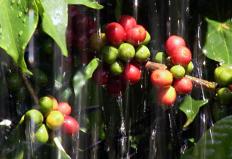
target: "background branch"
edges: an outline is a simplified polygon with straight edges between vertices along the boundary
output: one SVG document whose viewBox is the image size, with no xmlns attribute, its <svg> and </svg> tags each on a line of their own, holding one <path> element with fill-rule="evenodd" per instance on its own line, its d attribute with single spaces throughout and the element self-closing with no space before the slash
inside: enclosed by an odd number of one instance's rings
<svg viewBox="0 0 232 159">
<path fill-rule="evenodd" d="M 27 78 L 24 73 L 20 71 L 20 75 L 22 79 L 24 84 L 26 87 L 26 88 L 31 96 L 33 100 L 37 107 L 39 105 L 39 101 L 38 97 L 35 92 L 30 82 Z"/>
<path fill-rule="evenodd" d="M 196 84 L 204 86 L 204 87 L 210 89 L 214 89 L 212 90 L 216 89 L 216 88 L 218 84 L 215 82 L 208 81 L 200 78 L 194 77 L 189 75 L 185 75 L 185 77 L 189 79 Z M 154 62 L 148 61 L 145 66 L 148 70 L 152 71 L 156 69 L 167 69 L 167 66 L 164 64 L 162 64 Z"/>
</svg>

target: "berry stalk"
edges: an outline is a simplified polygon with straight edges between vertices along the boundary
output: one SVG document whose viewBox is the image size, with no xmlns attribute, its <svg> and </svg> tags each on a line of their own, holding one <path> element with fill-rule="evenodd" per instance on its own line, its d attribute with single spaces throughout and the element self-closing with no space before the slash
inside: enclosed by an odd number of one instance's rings
<svg viewBox="0 0 232 159">
<path fill-rule="evenodd" d="M 167 66 L 163 64 L 149 61 L 147 61 L 145 65 L 146 68 L 150 70 L 162 69 L 163 70 L 167 69 Z"/>
<path fill-rule="evenodd" d="M 185 77 L 189 79 L 196 84 L 204 86 L 205 88 L 212 89 L 212 90 L 216 89 L 216 88 L 218 84 L 215 82 L 208 81 L 200 78 L 194 77 L 189 75 L 185 75 Z M 162 70 L 167 68 L 167 66 L 163 64 L 158 63 L 149 61 L 147 61 L 147 64 L 146 62 L 145 67 L 149 70 L 151 70 L 162 69 Z"/>
<path fill-rule="evenodd" d="M 201 85 L 209 89 L 213 89 L 212 90 L 216 89 L 216 88 L 218 84 L 215 82 L 209 81 L 195 77 L 189 75 L 185 75 L 185 77 L 189 79 L 193 82 L 199 85 Z"/>
</svg>

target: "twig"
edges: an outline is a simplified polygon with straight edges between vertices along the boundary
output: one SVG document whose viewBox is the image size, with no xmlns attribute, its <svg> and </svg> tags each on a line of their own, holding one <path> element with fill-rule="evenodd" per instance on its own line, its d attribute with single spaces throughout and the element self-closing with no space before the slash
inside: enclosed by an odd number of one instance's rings
<svg viewBox="0 0 232 159">
<path fill-rule="evenodd" d="M 203 79 L 197 78 L 189 75 L 185 75 L 185 77 L 189 79 L 195 83 L 203 86 L 209 89 L 216 89 L 216 88 L 218 84 L 215 82 L 208 81 Z"/>
<path fill-rule="evenodd" d="M 39 104 L 39 100 L 31 84 L 28 80 L 26 76 L 20 71 L 20 74 L 23 81 L 26 87 L 32 98 L 34 102 L 38 107 Z"/>
<path fill-rule="evenodd" d="M 209 89 L 214 89 L 212 90 L 216 89 L 216 88 L 218 84 L 215 82 L 208 81 L 200 78 L 194 77 L 189 75 L 185 75 L 185 77 L 189 79 L 196 84 L 201 85 Z M 167 67 L 166 65 L 154 62 L 148 61 L 145 66 L 148 70 L 162 69 L 166 69 Z"/>
<path fill-rule="evenodd" d="M 147 63 L 145 65 L 146 68 L 150 70 L 161 69 L 163 70 L 168 68 L 167 67 L 167 66 L 163 64 L 153 62 L 149 61 L 147 61 Z"/>
</svg>

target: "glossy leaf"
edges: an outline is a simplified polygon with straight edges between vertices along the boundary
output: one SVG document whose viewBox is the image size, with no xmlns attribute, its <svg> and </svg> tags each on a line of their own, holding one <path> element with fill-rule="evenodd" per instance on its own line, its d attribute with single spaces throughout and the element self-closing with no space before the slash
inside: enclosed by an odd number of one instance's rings
<svg viewBox="0 0 232 159">
<path fill-rule="evenodd" d="M 227 64 L 232 63 L 232 42 L 231 44 L 232 38 L 232 20 L 228 20 L 225 22 L 220 22 L 212 20 L 207 18 L 206 20 L 207 24 L 207 31 L 206 40 L 203 49 L 203 53 L 209 58 L 213 60 L 217 61 L 221 63 L 225 63 Z"/>
<path fill-rule="evenodd" d="M 70 4 L 84 5 L 84 6 L 95 9 L 102 9 L 103 7 L 103 6 L 99 4 L 96 0 L 67 0 L 67 3 Z"/>
<path fill-rule="evenodd" d="M 180 158 L 185 159 L 230 159 L 232 158 L 232 154 L 231 152 L 232 148 L 232 144 L 231 140 L 232 136 L 232 116 L 228 116 L 217 122 L 209 130 L 205 132 L 201 138 L 194 147 L 186 151 L 186 153 Z"/>
<path fill-rule="evenodd" d="M 187 117 L 187 121 L 185 123 L 183 127 L 187 127 L 188 125 L 192 123 L 199 111 L 200 107 L 201 107 L 208 103 L 208 100 L 196 100 L 192 98 L 192 97 L 188 95 L 189 96 L 186 96 L 184 100 L 180 105 L 179 109 L 184 113 L 185 113 L 186 117 Z"/>
<path fill-rule="evenodd" d="M 97 68 L 99 64 L 99 59 L 97 58 L 93 58 L 85 68 L 84 71 L 79 71 L 74 75 L 73 80 L 74 91 L 75 95 L 78 95 L 82 87 L 86 84 L 87 80 L 91 78 L 93 73 Z"/>
<path fill-rule="evenodd" d="M 100 62 L 98 58 L 93 58 L 85 68 L 84 73 L 85 73 L 85 77 L 86 79 L 90 79 L 92 77 L 93 73 L 96 69 L 98 67 L 99 63 Z"/>
<path fill-rule="evenodd" d="M 73 79 L 73 83 L 74 91 L 75 95 L 78 95 L 80 93 L 81 89 L 86 83 L 86 79 L 82 71 L 79 71 L 74 75 Z"/>
<path fill-rule="evenodd" d="M 34 0 L 29 0 L 31 1 L 25 0 L 18 1 L 12 0 L 0 0 L 0 7 L 1 5 L 0 14 L 0 47 L 5 50 L 7 54 L 13 58 L 14 62 L 21 68 L 24 73 L 30 73 L 30 72 L 27 68 L 24 58 L 24 55 L 25 49 L 35 30 L 37 26 L 38 20 L 38 10 Z"/>
<path fill-rule="evenodd" d="M 68 18 L 68 6 L 65 0 L 38 0 L 38 5 L 40 9 L 40 14 L 42 17 L 42 25 L 43 29 L 47 34 L 53 38 L 56 43 L 57 43 L 61 50 L 63 55 L 67 56 L 68 54 L 66 40 L 66 33 Z"/>
<path fill-rule="evenodd" d="M 71 159 L 71 157 L 67 154 L 62 145 L 60 141 L 57 137 L 53 137 L 55 138 L 53 140 L 56 146 L 60 152 L 61 156 L 60 155 L 60 159 Z"/>
</svg>

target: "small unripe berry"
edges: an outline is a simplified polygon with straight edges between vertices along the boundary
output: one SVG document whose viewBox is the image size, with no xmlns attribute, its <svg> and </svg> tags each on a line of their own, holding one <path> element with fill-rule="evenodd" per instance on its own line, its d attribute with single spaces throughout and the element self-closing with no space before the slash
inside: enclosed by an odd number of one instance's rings
<svg viewBox="0 0 232 159">
<path fill-rule="evenodd" d="M 174 78 L 180 78 L 184 77 L 185 73 L 185 70 L 183 66 L 179 65 L 173 65 L 175 66 L 171 67 L 170 71 L 173 75 Z"/>
</svg>

